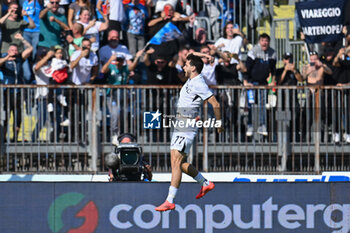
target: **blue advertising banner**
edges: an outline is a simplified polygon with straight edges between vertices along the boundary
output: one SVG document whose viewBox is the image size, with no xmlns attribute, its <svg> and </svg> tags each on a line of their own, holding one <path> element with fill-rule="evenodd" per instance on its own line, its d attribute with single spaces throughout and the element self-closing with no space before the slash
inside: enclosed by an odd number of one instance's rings
<svg viewBox="0 0 350 233">
<path fill-rule="evenodd" d="M 318 0 L 320 1 L 304 2 L 300 2 L 296 3 L 296 8 L 298 16 L 305 38 L 306 43 L 317 43 L 324 42 L 337 41 L 341 40 L 343 36 L 342 31 L 344 19 L 344 14 L 345 0 Z"/>
<path fill-rule="evenodd" d="M 167 195 L 169 183 L 46 183 L 10 182 L 0 184 L 1 191 L 0 198 L 0 233 L 59 233 L 66 232 L 70 233 L 115 232 L 131 233 L 158 232 L 178 233 L 249 232 L 326 232 L 350 232 L 350 185 L 346 183 L 216 183 L 216 188 L 202 199 L 196 201 L 195 197 L 200 188 L 198 184 L 190 183 L 182 184 L 176 200 L 176 210 L 169 212 L 156 212 L 153 208 L 163 202 Z"/>
<path fill-rule="evenodd" d="M 253 174 L 255 175 L 236 172 L 208 172 L 210 173 L 203 172 L 202 174 L 210 180 L 214 182 L 285 182 L 350 182 L 350 172 L 323 172 L 317 175 L 298 175 L 294 174 L 286 175 L 281 175 L 277 174 L 275 175 Z M 108 182 L 109 178 L 107 174 L 101 174 L 91 175 L 87 174 L 83 175 L 71 174 L 22 174 L 0 174 L 0 182 L 6 181 L 9 182 L 26 182 L 30 181 L 35 182 Z M 171 178 L 171 173 L 153 173 L 153 182 L 170 182 Z M 193 178 L 184 174 L 182 178 L 182 182 L 195 182 Z"/>
</svg>

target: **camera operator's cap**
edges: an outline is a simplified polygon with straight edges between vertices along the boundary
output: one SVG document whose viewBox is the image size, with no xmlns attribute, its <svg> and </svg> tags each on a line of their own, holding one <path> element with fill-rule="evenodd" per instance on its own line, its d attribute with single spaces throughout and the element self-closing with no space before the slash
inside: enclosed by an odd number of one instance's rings
<svg viewBox="0 0 350 233">
<path fill-rule="evenodd" d="M 289 52 L 286 52 L 285 54 L 284 52 L 283 59 L 286 59 L 293 58 L 293 54 Z"/>
</svg>

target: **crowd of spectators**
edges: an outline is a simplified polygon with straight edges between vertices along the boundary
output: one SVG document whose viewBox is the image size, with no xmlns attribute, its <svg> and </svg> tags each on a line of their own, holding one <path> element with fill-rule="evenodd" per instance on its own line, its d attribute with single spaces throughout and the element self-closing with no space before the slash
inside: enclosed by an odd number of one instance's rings
<svg viewBox="0 0 350 233">
<path fill-rule="evenodd" d="M 248 42 L 239 25 L 229 22 L 225 23 L 222 37 L 215 41 L 208 41 L 207 29 L 195 27 L 196 21 L 196 13 L 181 5 L 184 1 L 162 0 L 54 0 L 4 0 L 2 4 L 0 23 L 1 31 L 0 83 L 9 84 L 70 84 L 80 86 L 86 84 L 111 84 L 115 85 L 134 84 L 157 85 L 180 85 L 186 82 L 182 68 L 188 53 L 200 52 L 204 63 L 203 74 L 208 85 L 242 85 L 248 87 L 258 85 L 294 85 L 298 82 L 305 82 L 310 85 L 321 85 L 325 84 L 342 86 L 350 83 L 349 71 L 350 49 L 347 45 L 337 47 L 335 44 L 323 44 L 324 51 L 310 51 L 310 63 L 305 65 L 302 71 L 297 70 L 291 53 L 283 54 L 283 68 L 276 69 L 276 51 L 270 47 L 270 37 L 265 33 L 260 35 L 257 44 L 248 52 L 246 61 L 242 61 L 242 54 Z M 258 104 L 260 113 L 257 132 L 264 136 L 268 135 L 265 110 L 267 101 L 266 91 L 248 92 L 248 122 L 245 135 L 249 137 L 253 134 L 251 104 Z M 146 43 L 169 21 L 179 28 L 183 35 L 176 40 L 146 47 Z M 52 95 L 47 88 L 39 87 L 35 98 L 48 97 L 43 111 L 52 112 Z M 223 102 L 232 107 L 232 96 L 227 93 L 221 96 Z M 344 129 L 344 140 L 350 143 L 350 129 Z M 67 105 L 65 96 L 58 95 L 62 108 Z M 336 129 L 334 141 L 338 142 L 342 129 Z M 344 33 L 347 43 L 350 39 L 349 34 L 345 26 Z M 15 101 L 4 101 L 10 104 L 10 109 L 15 109 Z M 18 131 L 21 117 L 15 116 L 19 120 L 13 129 Z M 17 92 L 10 92 L 11 100 L 16 96 Z M 113 131 L 118 131 L 114 121 Z M 239 96 L 233 96 L 237 100 Z"/>
</svg>

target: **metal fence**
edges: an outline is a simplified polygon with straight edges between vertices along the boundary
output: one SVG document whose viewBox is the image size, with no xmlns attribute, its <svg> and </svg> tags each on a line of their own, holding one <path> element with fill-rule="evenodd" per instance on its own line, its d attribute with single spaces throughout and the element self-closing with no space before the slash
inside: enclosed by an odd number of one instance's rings
<svg viewBox="0 0 350 233">
<path fill-rule="evenodd" d="M 217 40 L 221 36 L 223 36 L 223 30 L 226 22 L 231 21 L 238 24 L 249 40 L 252 44 L 256 43 L 260 31 L 266 32 L 271 35 L 272 43 L 272 47 L 274 47 L 276 39 L 283 38 L 287 38 L 291 37 L 290 39 L 296 40 L 297 36 L 294 18 L 279 19 L 275 19 L 274 6 L 274 0 L 267 1 L 269 2 L 264 1 L 264 8 L 262 5 L 256 6 L 254 1 L 240 0 L 183 0 L 183 6 L 188 5 L 197 15 L 197 27 L 204 27 L 208 32 L 208 40 L 213 41 Z"/>
<path fill-rule="evenodd" d="M 114 134 L 119 135 L 126 132 L 136 135 L 138 142 L 143 148 L 144 155 L 155 171 L 162 172 L 170 171 L 169 145 L 171 134 L 171 128 L 153 129 L 144 129 L 144 112 L 159 110 L 163 115 L 175 115 L 179 86 L 85 86 L 80 88 L 68 86 L 58 88 L 50 87 L 49 96 L 36 98 L 37 86 L 0 86 L 0 127 L 0 172 L 94 172 L 105 171 L 104 156 L 113 150 L 111 139 Z M 214 88 L 215 93 L 221 104 L 225 132 L 221 134 L 212 129 L 199 129 L 198 135 L 188 159 L 201 171 L 277 172 L 312 172 L 349 170 L 350 145 L 345 137 L 350 133 L 349 110 L 349 88 L 341 87 L 276 87 L 272 89 L 265 87 L 254 87 L 255 102 L 249 104 L 246 97 L 247 89 L 241 86 L 219 86 Z M 212 108 L 203 106 L 202 115 L 204 120 L 212 116 Z M 246 135 L 250 115 L 254 129 L 252 137 Z M 264 136 L 257 131 L 261 124 L 267 125 L 268 135 Z M 63 106 L 60 101 L 61 95 L 66 97 L 67 106 Z M 338 132 L 339 142 L 333 142 Z M 49 104 L 53 104 L 53 111 L 49 108 Z"/>
<path fill-rule="evenodd" d="M 266 31 L 271 37 L 270 45 L 276 52 L 277 66 L 283 66 L 281 61 L 284 53 L 289 52 L 293 53 L 295 63 L 298 68 L 302 66 L 304 62 L 308 60 L 307 52 L 305 48 L 305 42 L 298 40 L 298 35 L 295 18 L 274 18 L 274 5 L 274 1 L 269 1 L 269 5 L 265 5 L 269 12 L 269 17 L 263 17 L 258 19 L 253 22 L 249 22 L 250 15 L 254 14 L 248 10 L 253 7 L 249 5 L 254 1 L 236 0 L 210 0 L 212 1 L 185 0 L 183 4 L 187 4 L 199 15 L 195 18 L 197 22 L 194 26 L 194 33 L 198 27 L 206 28 L 209 41 L 216 41 L 218 38 L 223 36 L 223 30 L 226 22 L 231 21 L 239 24 L 241 29 L 249 41 L 252 45 L 256 44 L 259 34 Z M 268 22 L 271 26 L 266 26 Z"/>
<path fill-rule="evenodd" d="M 255 42 L 256 32 L 254 28 L 250 27 L 248 22 L 249 20 L 248 10 L 249 8 L 249 1 L 243 0 L 211 0 L 207 1 L 201 0 L 184 0 L 184 7 L 187 3 L 191 8 L 199 17 L 197 18 L 198 24 L 197 26 L 204 27 L 208 32 L 208 41 L 216 41 L 219 37 L 223 35 L 223 30 L 224 26 L 227 21 L 231 21 L 240 25 L 240 27 L 245 29 L 245 32 L 249 37 L 253 43 Z M 255 24 L 259 25 L 262 23 L 259 19 Z"/>
</svg>

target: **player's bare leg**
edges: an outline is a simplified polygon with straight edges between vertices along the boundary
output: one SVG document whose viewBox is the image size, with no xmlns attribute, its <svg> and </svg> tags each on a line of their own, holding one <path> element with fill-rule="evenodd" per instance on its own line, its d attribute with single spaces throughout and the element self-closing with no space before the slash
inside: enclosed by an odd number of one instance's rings
<svg viewBox="0 0 350 233">
<path fill-rule="evenodd" d="M 174 199 L 175 197 L 181 182 L 182 176 L 182 172 L 181 165 L 185 155 L 181 154 L 178 150 L 171 150 L 171 165 L 172 171 L 171 184 L 169 188 L 169 191 L 168 196 L 165 202 L 161 205 L 155 208 L 156 211 L 164 211 L 171 210 L 175 209 Z"/>
<path fill-rule="evenodd" d="M 185 158 L 184 154 L 181 153 L 177 150 L 171 150 L 171 166 L 172 170 L 171 185 L 172 186 L 176 188 L 179 188 L 181 182 L 182 176 L 182 170 L 181 168 L 183 161 Z"/>
</svg>

